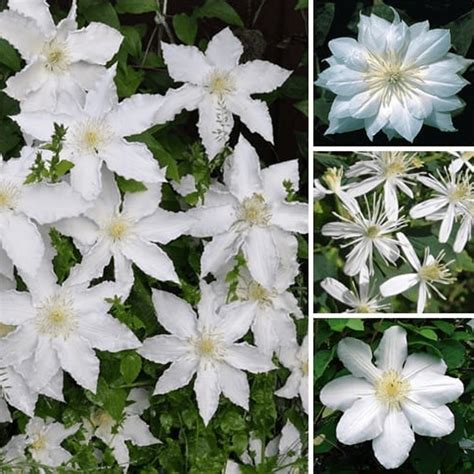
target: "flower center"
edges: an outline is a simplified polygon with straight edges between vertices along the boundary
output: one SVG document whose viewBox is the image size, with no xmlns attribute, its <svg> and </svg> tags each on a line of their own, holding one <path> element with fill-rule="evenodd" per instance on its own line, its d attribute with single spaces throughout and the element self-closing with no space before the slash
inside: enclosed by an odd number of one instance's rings
<svg viewBox="0 0 474 474">
<path fill-rule="evenodd" d="M 45 300 L 40 306 L 38 310 L 36 326 L 39 333 L 51 337 L 57 337 L 61 336 L 66 339 L 77 329 L 77 323 L 73 301 L 68 296 L 56 295 Z"/>
<path fill-rule="evenodd" d="M 107 412 L 105 410 L 99 409 L 94 412 L 91 417 L 91 421 L 94 426 L 97 427 L 107 428 L 111 428 L 115 425 L 115 421 L 111 415 Z"/>
<path fill-rule="evenodd" d="M 464 182 L 457 183 L 454 188 L 449 194 L 449 198 L 452 203 L 457 203 L 467 199 L 472 196 L 472 187 L 470 183 L 463 181 Z"/>
<path fill-rule="evenodd" d="M 195 338 L 191 341 L 194 348 L 195 353 L 200 357 L 207 360 L 219 360 L 223 358 L 224 352 L 224 348 L 223 343 L 220 336 L 216 334 L 208 331 L 204 331 L 201 335 Z"/>
<path fill-rule="evenodd" d="M 46 45 L 43 52 L 46 59 L 45 64 L 45 68 L 52 72 L 56 73 L 60 73 L 64 72 L 69 68 L 70 64 L 70 60 L 66 45 L 64 43 L 57 40 L 53 40 Z"/>
<path fill-rule="evenodd" d="M 368 67 L 365 73 L 365 80 L 371 90 L 375 93 L 381 93 L 382 103 L 387 106 L 395 95 L 400 101 L 405 97 L 410 95 L 418 87 L 421 82 L 419 75 L 420 70 L 415 66 L 403 66 L 403 57 L 397 52 L 391 50 L 381 55 L 369 53 L 367 60 Z"/>
<path fill-rule="evenodd" d="M 390 370 L 383 373 L 379 380 L 376 383 L 376 396 L 384 403 L 390 406 L 390 407 L 399 408 L 399 403 L 403 401 L 410 389 L 410 383 L 405 379 L 395 370 Z"/>
<path fill-rule="evenodd" d="M 365 233 L 366 237 L 370 239 L 374 239 L 378 237 L 380 234 L 381 228 L 377 225 L 371 225 L 367 227 Z"/>
<path fill-rule="evenodd" d="M 20 194 L 19 188 L 15 185 L 11 183 L 7 182 L 0 182 L 0 210 L 13 210 L 15 207 Z"/>
<path fill-rule="evenodd" d="M 110 142 L 113 136 L 113 133 L 108 124 L 103 119 L 97 118 L 90 118 L 75 127 L 71 135 L 71 138 L 73 143 L 80 153 L 93 154 L 93 153 L 97 154 L 103 146 Z"/>
<path fill-rule="evenodd" d="M 271 296 L 270 292 L 256 281 L 252 281 L 248 288 L 248 299 L 262 303 L 269 303 L 271 300 Z"/>
<path fill-rule="evenodd" d="M 208 88 L 211 94 L 214 94 L 220 96 L 231 93 L 235 90 L 235 85 L 233 80 L 229 72 L 216 71 L 211 74 L 208 81 Z"/>
<path fill-rule="evenodd" d="M 119 215 L 112 218 L 107 224 L 105 228 L 106 234 L 114 241 L 122 240 L 124 238 L 128 235 L 130 231 L 131 225 L 130 221 L 124 217 Z"/>
<path fill-rule="evenodd" d="M 250 225 L 267 226 L 270 222 L 272 217 L 270 208 L 262 195 L 258 193 L 254 193 L 252 197 L 248 197 L 243 200 L 240 211 L 240 220 L 247 222 Z"/>
<path fill-rule="evenodd" d="M 339 168 L 329 168 L 323 176 L 323 180 L 331 191 L 335 192 L 339 191 L 341 187 L 341 183 L 343 175 L 343 167 Z"/>
<path fill-rule="evenodd" d="M 451 275 L 448 266 L 438 261 L 434 262 L 426 265 L 421 266 L 418 273 L 420 278 L 425 282 L 429 282 L 448 283 L 452 281 Z"/>
<path fill-rule="evenodd" d="M 34 441 L 31 443 L 30 448 L 32 450 L 36 451 L 43 450 L 46 446 L 46 440 L 44 436 L 39 434 L 40 435 L 36 435 Z"/>
<path fill-rule="evenodd" d="M 300 369 L 302 373 L 304 376 L 308 375 L 309 369 L 309 365 L 308 361 L 303 361 L 300 366 Z"/>
<path fill-rule="evenodd" d="M 372 308 L 372 307 L 367 304 L 361 304 L 355 308 L 358 313 L 372 313 L 374 312 Z"/>
</svg>

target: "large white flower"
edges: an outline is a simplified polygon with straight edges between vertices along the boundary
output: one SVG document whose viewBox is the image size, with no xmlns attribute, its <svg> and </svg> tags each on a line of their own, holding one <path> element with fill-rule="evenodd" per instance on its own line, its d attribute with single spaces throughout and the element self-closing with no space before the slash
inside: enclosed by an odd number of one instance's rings
<svg viewBox="0 0 474 474">
<path fill-rule="evenodd" d="M 163 394 L 187 385 L 196 373 L 194 386 L 200 415 L 207 426 L 217 409 L 221 393 L 238 406 L 248 410 L 249 402 L 249 386 L 245 371 L 256 373 L 267 372 L 275 368 L 269 357 L 262 354 L 254 347 L 246 343 L 237 343 L 248 331 L 254 315 L 253 303 L 224 305 L 218 309 L 218 301 L 210 286 L 202 282 L 201 289 L 201 299 L 198 306 L 199 320 L 188 303 L 172 294 L 163 291 L 153 290 L 153 299 L 158 321 L 171 335 L 159 335 L 146 339 L 138 352 L 145 358 L 161 364 L 173 363 L 157 381 L 154 394 Z"/>
<path fill-rule="evenodd" d="M 188 232 L 193 219 L 181 212 L 175 213 L 160 208 L 161 192 L 161 184 L 146 183 L 148 187 L 146 191 L 124 194 L 123 202 L 113 176 L 107 169 L 102 172 L 102 191 L 94 206 L 85 212 L 83 216 L 71 219 L 66 219 L 55 224 L 56 228 L 66 235 L 73 237 L 83 252 L 83 261 L 72 269 L 69 281 L 75 284 L 81 284 L 101 276 L 105 268 L 113 257 L 116 281 L 122 285 L 121 293 L 126 297 L 133 283 L 132 261 L 147 274 L 161 281 L 180 283 L 172 261 L 156 243 L 165 244 Z"/>
<path fill-rule="evenodd" d="M 244 254 L 248 268 L 253 278 L 267 289 L 274 287 L 279 266 L 284 262 L 296 261 L 297 240 L 291 233 L 308 233 L 307 222 L 308 208 L 306 204 L 286 201 L 287 193 L 283 185 L 284 181 L 290 182 L 295 190 L 298 189 L 298 165 L 296 160 L 280 163 L 261 170 L 258 157 L 254 149 L 245 139 L 241 137 L 232 155 L 228 157 L 225 163 L 224 176 L 225 187 L 219 184 L 212 186 L 205 196 L 204 204 L 189 212 L 196 220 L 190 234 L 199 237 L 213 236 L 212 242 L 206 243 L 201 261 L 201 272 L 202 278 L 209 273 L 217 274 L 240 250 Z"/>
<path fill-rule="evenodd" d="M 379 346 L 375 353 L 376 363 L 372 364 L 372 354 L 370 346 L 359 340 L 348 337 L 339 342 L 337 350 L 338 357 L 351 374 L 340 377 L 330 382 L 321 390 L 320 397 L 322 403 L 330 408 L 345 412 L 337 426 L 336 433 L 338 440 L 347 445 L 351 445 L 371 440 L 374 453 L 379 462 L 387 469 L 397 468 L 406 460 L 415 441 L 414 433 L 419 435 L 437 437 L 445 436 L 454 430 L 454 416 L 445 404 L 455 400 L 464 392 L 461 380 L 444 375 L 447 367 L 443 360 L 430 354 L 420 353 L 408 355 L 406 333 L 404 329 L 398 326 L 393 326 L 385 331 Z"/>
<path fill-rule="evenodd" d="M 78 431 L 80 424 L 76 424 L 66 429 L 64 425 L 51 419 L 44 420 L 38 417 L 33 417 L 29 421 L 25 429 L 25 434 L 13 436 L 10 440 L 1 450 L 4 461 L 11 464 L 14 469 L 16 461 L 20 463 L 27 460 L 24 452 L 28 451 L 36 462 L 46 466 L 57 467 L 67 462 L 71 459 L 72 455 L 60 445 L 64 440 Z"/>
<path fill-rule="evenodd" d="M 298 474 L 300 470 L 291 466 L 301 457 L 302 445 L 300 434 L 296 427 L 288 420 L 282 430 L 280 435 L 269 441 L 265 447 L 263 441 L 255 436 L 255 433 L 251 433 L 249 441 L 249 448 L 240 457 L 243 464 L 262 468 L 264 466 L 272 472 L 276 472 L 280 474 Z M 238 463 L 230 460 L 226 463 L 225 474 L 239 474 L 242 472 Z M 270 466 L 265 464 L 270 459 Z M 276 458 L 274 462 L 272 458 Z"/>
<path fill-rule="evenodd" d="M 95 393 L 99 371 L 99 361 L 93 349 L 114 352 L 140 347 L 140 342 L 128 328 L 107 313 L 111 306 L 105 299 L 115 297 L 115 285 L 107 282 L 88 289 L 89 282 L 83 285 L 73 285 L 67 280 L 61 285 L 57 285 L 51 262 L 52 256 L 49 251 L 35 277 L 30 277 L 25 274 L 21 275 L 30 293 L 11 290 L 0 292 L 0 322 L 17 327 L 0 341 L 0 358 L 5 364 L 10 365 L 23 376 L 33 390 L 50 395 L 50 391 L 58 391 L 57 386 L 62 387 L 62 370 L 68 372 L 78 384 Z"/>
<path fill-rule="evenodd" d="M 416 177 L 418 173 L 410 173 L 420 166 L 419 160 L 414 153 L 396 152 L 370 152 L 365 154 L 369 159 L 359 161 L 350 167 L 346 175 L 349 178 L 358 178 L 368 176 L 361 181 L 348 185 L 347 193 L 354 197 L 364 195 L 383 184 L 384 196 L 384 204 L 387 215 L 394 219 L 398 218 L 399 212 L 398 192 L 399 190 L 412 199 L 414 198 L 413 193 L 409 186 L 413 185 L 413 181 Z"/>
<path fill-rule="evenodd" d="M 94 22 L 78 30 L 76 19 L 76 0 L 73 0 L 69 15 L 56 26 L 49 11 L 48 4 L 43 0 L 8 0 L 9 10 L 0 11 L 0 37 L 7 39 L 19 52 L 26 63 L 25 68 L 7 81 L 6 93 L 21 102 L 22 110 L 55 110 L 58 104 L 58 99 L 61 92 L 68 92 L 81 102 L 84 100 L 85 91 L 90 89 L 105 71 L 104 66 L 118 50 L 123 38 L 119 32 L 105 24 Z"/>
<path fill-rule="evenodd" d="M 259 60 L 238 64 L 244 49 L 241 42 L 235 37 L 229 28 L 225 28 L 211 39 L 204 54 L 197 47 L 163 44 L 163 56 L 168 68 L 170 76 L 176 81 L 185 83 L 181 88 L 169 91 L 167 95 L 166 108 L 176 114 L 185 109 L 190 110 L 199 109 L 199 120 L 198 127 L 201 138 L 210 159 L 224 149 L 234 125 L 233 114 L 239 116 L 242 121 L 251 131 L 259 134 L 268 141 L 273 142 L 273 131 L 271 118 L 266 103 L 260 100 L 252 99 L 251 95 L 271 92 L 283 84 L 292 72 L 268 62 Z"/>
<path fill-rule="evenodd" d="M 160 168 L 151 151 L 142 143 L 128 141 L 123 138 L 140 133 L 157 123 L 153 117 L 164 101 L 161 95 L 137 94 L 119 103 L 114 79 L 116 64 L 106 71 L 95 85 L 87 94 L 84 106 L 67 93 L 61 95 L 61 113 L 39 112 L 23 112 L 11 118 L 20 125 L 23 131 L 38 140 L 46 142 L 50 140 L 54 130 L 54 123 L 62 124 L 67 127 L 61 158 L 71 161 L 74 165 L 70 172 L 72 187 L 88 200 L 95 200 L 101 191 L 101 170 L 103 163 L 109 169 L 126 178 L 145 182 L 156 183 L 165 181 L 164 170 Z"/>
<path fill-rule="evenodd" d="M 308 413 L 309 405 L 308 399 L 309 395 L 309 375 L 308 370 L 309 366 L 308 341 L 308 336 L 305 336 L 300 347 L 297 343 L 290 343 L 280 348 L 278 356 L 283 365 L 291 371 L 290 375 L 283 386 L 274 393 L 278 396 L 290 399 L 299 396 L 301 400 L 305 412 Z"/>
<path fill-rule="evenodd" d="M 396 276 L 389 279 L 380 286 L 380 292 L 385 297 L 396 295 L 404 292 L 413 287 L 418 286 L 418 290 L 417 313 L 422 313 L 426 304 L 426 300 L 431 297 L 430 289 L 435 291 L 442 299 L 446 299 L 434 284 L 442 284 L 447 285 L 453 282 L 455 278 L 452 278 L 448 267 L 451 262 L 442 263 L 445 254 L 442 250 L 436 258 L 431 255 L 429 248 L 425 248 L 423 263 L 421 263 L 412 245 L 403 233 L 398 233 L 397 236 L 407 260 L 416 273 L 409 273 Z"/>
<path fill-rule="evenodd" d="M 299 307 L 296 298 L 288 289 L 293 279 L 291 274 L 289 275 L 283 266 L 278 273 L 278 280 L 274 288 L 267 289 L 253 279 L 246 268 L 241 268 L 235 290 L 233 295 L 229 295 L 229 286 L 225 281 L 224 276 L 212 284 L 224 303 L 229 296 L 235 296 L 235 300 L 245 305 L 248 302 L 256 302 L 253 307 L 254 315 L 251 327 L 255 344 L 262 353 L 272 356 L 278 348 L 291 342 L 296 342 L 296 327 L 290 315 L 299 319 L 304 317 Z"/>
<path fill-rule="evenodd" d="M 443 212 L 443 216 L 439 233 L 439 241 L 443 243 L 447 242 L 451 233 L 454 223 L 457 217 L 464 214 L 466 209 L 474 205 L 474 186 L 472 182 L 472 174 L 468 168 L 466 171 L 454 174 L 445 169 L 443 173 L 439 171 L 439 180 L 432 176 L 419 176 L 418 179 L 422 184 L 435 191 L 434 197 L 416 205 L 410 210 L 410 216 L 415 219 L 425 217 L 429 219 L 431 216 Z"/>
<path fill-rule="evenodd" d="M 126 441 L 129 441 L 136 446 L 147 446 L 161 442 L 152 435 L 147 424 L 140 417 L 143 413 L 150 405 L 149 398 L 149 394 L 146 390 L 134 388 L 130 391 L 127 401 L 133 402 L 125 408 L 123 418 L 119 423 L 109 414 L 105 410 L 99 409 L 92 414 L 90 421 L 86 420 L 84 424 L 88 433 L 87 438 L 95 436 L 104 442 L 107 446 L 111 448 L 114 456 L 121 468 L 127 471 L 130 463 L 130 456 Z"/>
<path fill-rule="evenodd" d="M 44 243 L 37 225 L 51 223 L 61 218 L 77 216 L 90 205 L 65 182 L 52 184 L 43 182 L 37 183 L 25 184 L 26 177 L 31 173 L 30 169 L 33 164 L 36 154 L 34 149 L 25 146 L 21 152 L 21 157 L 4 161 L 0 156 L 0 273 L 11 280 L 13 276 L 13 264 L 22 271 L 34 275 L 40 265 L 44 252 Z"/>
<path fill-rule="evenodd" d="M 381 129 L 389 138 L 400 136 L 412 143 L 424 124 L 446 131 L 455 131 L 450 114 L 463 107 L 464 103 L 456 94 L 468 83 L 460 74 L 473 62 L 450 52 L 451 44 L 450 31 L 445 29 L 430 30 L 427 21 L 408 26 L 405 22 L 400 20 L 398 13 L 394 10 L 395 19 L 391 23 L 375 15 L 368 16 L 360 15 L 358 39 L 339 38 L 329 42 L 329 47 L 333 55 L 327 60 L 331 66 L 320 74 L 316 84 L 337 94 L 329 115 L 330 125 L 325 134 L 342 133 L 365 128 L 370 141 Z"/>
<path fill-rule="evenodd" d="M 345 305 L 351 308 L 345 312 L 366 313 L 376 313 L 386 309 L 390 306 L 382 303 L 380 295 L 374 295 L 370 285 L 370 275 L 366 266 L 359 274 L 358 291 L 355 287 L 351 290 L 334 278 L 328 277 L 321 282 L 321 287 L 331 296 Z"/>
<path fill-rule="evenodd" d="M 354 246 L 347 256 L 343 271 L 350 276 L 358 275 L 367 265 L 370 275 L 374 274 L 373 259 L 374 250 L 378 251 L 384 262 L 393 264 L 399 257 L 398 242 L 390 236 L 391 234 L 405 225 L 405 220 L 401 218 L 392 219 L 382 208 L 381 200 L 374 198 L 372 210 L 367 202 L 367 218 L 363 215 L 362 211 L 353 214 L 347 207 L 349 218 L 333 213 L 343 222 L 334 222 L 326 224 L 321 229 L 322 235 L 331 237 L 335 239 L 350 239 L 349 243 L 342 246 Z"/>
</svg>

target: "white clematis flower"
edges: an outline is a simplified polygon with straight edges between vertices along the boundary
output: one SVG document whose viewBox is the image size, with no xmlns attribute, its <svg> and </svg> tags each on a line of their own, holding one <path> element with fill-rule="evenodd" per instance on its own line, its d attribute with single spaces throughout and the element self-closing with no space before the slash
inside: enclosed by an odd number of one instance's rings
<svg viewBox="0 0 474 474">
<path fill-rule="evenodd" d="M 149 394 L 145 389 L 131 389 L 127 400 L 133 402 L 125 408 L 123 418 L 119 423 L 109 414 L 104 410 L 99 409 L 93 413 L 90 420 L 85 420 L 85 425 L 89 438 L 95 436 L 101 440 L 111 449 L 114 456 L 121 468 L 126 472 L 129 468 L 130 458 L 129 452 L 126 441 L 129 441 L 136 446 L 146 446 L 161 443 L 158 439 L 153 436 L 147 424 L 140 417 L 146 409 L 150 407 Z"/>
<path fill-rule="evenodd" d="M 465 214 L 466 208 L 471 208 L 474 204 L 474 186 L 472 182 L 472 174 L 468 169 L 461 173 L 454 174 L 445 169 L 444 174 L 439 171 L 439 180 L 432 176 L 422 176 L 418 177 L 419 181 L 426 186 L 435 191 L 434 197 L 414 206 L 410 211 L 410 216 L 415 219 L 424 217 L 428 219 L 434 215 L 436 220 L 436 215 L 443 211 L 443 216 L 439 233 L 439 242 L 443 243 L 447 242 L 452 231 L 454 222 L 458 216 Z"/>
<path fill-rule="evenodd" d="M 296 342 L 296 326 L 290 315 L 298 319 L 304 318 L 294 294 L 287 290 L 293 280 L 292 275 L 286 274 L 283 267 L 279 272 L 277 284 L 269 291 L 252 278 L 247 268 L 241 268 L 232 301 L 239 302 L 245 306 L 249 302 L 257 303 L 253 306 L 254 314 L 251 328 L 254 338 L 254 342 L 258 349 L 264 354 L 271 356 L 278 348 L 291 342 Z M 229 298 L 229 286 L 226 282 L 224 276 L 211 285 L 220 296 L 223 303 Z"/>
<path fill-rule="evenodd" d="M 66 463 L 71 459 L 72 455 L 60 445 L 64 440 L 78 431 L 80 424 L 76 424 L 66 429 L 64 425 L 49 418 L 46 421 L 38 417 L 33 417 L 29 421 L 25 429 L 25 434 L 13 436 L 10 440 L 1 450 L 5 462 L 10 463 L 15 469 L 15 462 L 23 462 L 27 460 L 25 452 L 29 452 L 34 460 L 43 465 L 51 467 L 58 467 Z"/>
<path fill-rule="evenodd" d="M 105 65 L 119 49 L 123 36 L 116 30 L 102 23 L 92 22 L 86 28 L 77 29 L 76 14 L 76 0 L 73 0 L 69 15 L 57 25 L 54 24 L 48 5 L 44 0 L 8 0 L 9 10 L 0 11 L 0 37 L 5 38 L 17 49 L 26 63 L 26 68 L 7 80 L 5 92 L 12 97 L 20 101 L 22 110 L 56 110 L 59 96 L 63 91 L 71 94 L 80 102 L 84 101 L 85 91 L 90 89 L 105 71 Z"/>
<path fill-rule="evenodd" d="M 122 285 L 121 294 L 126 297 L 134 281 L 132 263 L 136 264 L 143 272 L 161 281 L 172 281 L 179 284 L 179 279 L 175 271 L 173 262 L 155 242 L 164 245 L 184 234 L 189 230 L 193 220 L 183 212 L 174 213 L 160 208 L 161 194 L 161 184 L 146 183 L 148 187 L 146 191 L 125 194 L 123 202 L 113 176 L 107 169 L 102 172 L 102 191 L 94 206 L 85 212 L 83 216 L 58 222 L 54 225 L 59 231 L 74 238 L 82 250 L 83 256 L 82 262 L 72 269 L 69 281 L 75 284 L 82 284 L 102 275 L 104 269 L 113 257 L 115 272 L 115 280 Z"/>
<path fill-rule="evenodd" d="M 57 285 L 51 262 L 53 253 L 49 251 L 35 277 L 30 277 L 25 274 L 21 275 L 30 292 L 4 291 L 0 293 L 0 323 L 17 326 L 14 330 L 0 340 L 0 358 L 5 364 L 10 365 L 23 376 L 33 390 L 57 398 L 61 398 L 62 376 L 63 370 L 69 373 L 79 385 L 95 393 L 99 371 L 99 361 L 93 349 L 113 352 L 140 347 L 140 342 L 128 328 L 107 313 L 112 305 L 104 300 L 115 295 L 115 285 L 105 282 L 87 290 L 89 282 L 83 285 L 73 285 L 67 280 L 61 285 Z"/>
<path fill-rule="evenodd" d="M 38 398 L 38 394 L 31 390 L 24 378 L 11 367 L 2 367 L 0 370 L 0 423 L 11 422 L 13 421 L 10 414 L 7 403 L 31 417 L 33 416 L 36 403 Z M 0 325 L 0 338 L 15 329 L 13 326 Z"/>
<path fill-rule="evenodd" d="M 356 199 L 347 192 L 350 186 L 347 184 L 342 186 L 342 179 L 344 175 L 344 169 L 342 168 L 329 168 L 324 174 L 322 178 L 327 187 L 326 189 L 317 178 L 314 180 L 313 199 L 320 200 L 324 198 L 325 196 L 333 194 L 338 197 L 353 214 L 361 211 Z"/>
<path fill-rule="evenodd" d="M 355 287 L 351 290 L 334 278 L 328 277 L 321 282 L 321 287 L 331 296 L 345 305 L 352 309 L 345 311 L 352 313 L 375 313 L 388 309 L 389 305 L 381 303 L 382 299 L 379 294 L 373 295 L 370 284 L 370 275 L 366 266 L 359 274 L 358 291 Z"/>
<path fill-rule="evenodd" d="M 427 21 L 408 26 L 405 22 L 400 20 L 398 13 L 393 9 L 395 17 L 392 23 L 375 15 L 368 16 L 360 15 L 358 39 L 339 38 L 329 42 L 329 47 L 333 55 L 328 60 L 330 67 L 320 74 L 316 84 L 337 94 L 329 115 L 330 126 L 326 134 L 350 132 L 354 130 L 365 129 L 370 141 L 381 129 L 390 139 L 398 135 L 411 143 L 425 124 L 446 131 L 455 131 L 450 114 L 463 107 L 465 103 L 456 95 L 468 82 L 460 75 L 473 62 L 450 52 L 451 46 L 450 30 L 444 29 L 430 30 Z"/>
<path fill-rule="evenodd" d="M 407 260 L 415 271 L 415 273 L 402 274 L 391 278 L 380 286 L 380 291 L 383 296 L 387 297 L 400 294 L 415 286 L 418 286 L 418 290 L 417 313 L 422 313 L 426 304 L 426 300 L 431 298 L 431 294 L 430 289 L 436 292 L 442 299 L 446 299 L 434 284 L 439 284 L 448 285 L 456 280 L 452 278 L 448 267 L 452 262 L 442 263 L 445 254 L 442 250 L 436 258 L 431 255 L 428 248 L 425 249 L 423 263 L 421 263 L 412 245 L 403 233 L 398 233 L 397 236 Z"/>
<path fill-rule="evenodd" d="M 218 309 L 218 301 L 210 286 L 202 282 L 201 291 L 201 300 L 198 306 L 199 320 L 189 304 L 183 300 L 167 292 L 153 290 L 153 301 L 157 315 L 158 322 L 171 334 L 154 336 L 145 340 L 138 353 L 147 359 L 160 364 L 173 363 L 158 379 L 153 395 L 163 394 L 187 385 L 196 373 L 194 387 L 200 414 L 206 426 L 217 409 L 221 392 L 235 404 L 247 410 L 249 406 L 249 386 L 245 371 L 256 373 L 267 372 L 275 368 L 269 357 L 262 354 L 254 347 L 246 343 L 237 343 L 248 331 L 254 315 L 254 303 L 225 305 Z"/>
<path fill-rule="evenodd" d="M 335 410 L 342 410 L 344 414 L 337 425 L 336 434 L 339 441 L 347 445 L 352 445 L 371 440 L 374 453 L 379 462 L 387 469 L 397 468 L 405 462 L 415 441 L 414 433 L 424 436 L 440 437 L 448 435 L 454 430 L 454 416 L 445 404 L 455 400 L 464 392 L 461 380 L 444 375 L 447 367 L 443 360 L 430 354 L 420 353 L 408 355 L 407 347 L 406 330 L 398 326 L 393 326 L 385 331 L 379 346 L 375 353 L 375 366 L 372 362 L 372 354 L 370 346 L 354 338 L 345 338 L 339 342 L 337 350 L 338 357 L 351 374 L 340 377 L 330 382 L 321 390 L 320 397 L 322 403 Z"/>
<path fill-rule="evenodd" d="M 159 95 L 136 94 L 119 103 L 114 79 L 116 64 L 104 73 L 91 91 L 87 93 L 84 106 L 67 93 L 60 97 L 63 106 L 61 113 L 37 112 L 23 112 L 13 117 L 23 131 L 38 140 L 46 142 L 50 140 L 54 130 L 54 123 L 62 124 L 67 127 L 61 158 L 72 162 L 75 166 L 70 170 L 71 186 L 87 200 L 95 200 L 101 191 L 101 171 L 103 163 L 109 169 L 124 177 L 144 182 L 157 183 L 165 181 L 165 175 L 153 155 L 143 143 L 125 141 L 124 137 L 140 133 L 155 124 L 153 116 L 163 103 L 163 97 Z"/>
<path fill-rule="evenodd" d="M 422 165 L 419 159 L 414 153 L 397 152 L 383 152 L 378 152 L 360 153 L 367 156 L 370 159 L 359 161 L 350 167 L 346 175 L 349 178 L 359 178 L 367 175 L 362 181 L 348 185 L 347 193 L 351 196 L 356 197 L 367 194 L 383 184 L 384 198 L 384 205 L 387 215 L 394 219 L 398 218 L 400 209 L 397 194 L 399 190 L 412 199 L 414 198 L 413 193 L 409 186 L 414 185 L 413 181 L 419 174 L 411 172 Z"/>
<path fill-rule="evenodd" d="M 298 189 L 298 165 L 296 160 L 280 163 L 261 170 L 258 157 L 254 149 L 245 139 L 241 137 L 233 153 L 225 162 L 224 179 L 226 186 L 214 185 L 205 196 L 204 203 L 188 212 L 197 219 L 191 230 L 191 235 L 198 237 L 213 236 L 212 242 L 206 243 L 201 261 L 201 277 L 211 273 L 215 275 L 242 250 L 248 267 L 253 278 L 267 289 L 274 287 L 277 277 L 278 269 L 282 263 L 296 261 L 297 240 L 292 233 L 308 233 L 307 223 L 308 209 L 307 204 L 286 201 L 287 193 L 283 185 L 284 181 L 290 181 L 294 189 Z"/>
<path fill-rule="evenodd" d="M 465 166 L 470 172 L 474 172 L 474 165 L 470 161 L 474 156 L 474 152 L 464 151 L 466 152 L 455 152 L 449 151 L 447 152 L 455 157 L 452 161 L 449 166 L 449 173 L 455 174 L 460 171 Z"/>
<path fill-rule="evenodd" d="M 243 464 L 257 467 L 263 465 L 270 458 L 277 458 L 274 466 L 272 462 L 272 472 L 277 472 L 280 474 L 296 474 L 300 472 L 291 465 L 301 457 L 302 445 L 300 434 L 296 427 L 288 420 L 282 430 L 281 434 L 269 441 L 265 447 L 261 439 L 257 438 L 254 433 L 250 433 L 249 448 L 240 457 Z M 239 474 L 242 472 L 238 464 L 230 459 L 226 465 L 224 474 Z"/>
<path fill-rule="evenodd" d="M 233 114 L 239 116 L 242 121 L 251 131 L 259 134 L 268 141 L 273 143 L 273 131 L 271 118 L 266 103 L 260 100 L 253 99 L 251 95 L 271 92 L 283 84 L 292 72 L 268 62 L 259 60 L 238 64 L 244 48 L 241 43 L 233 34 L 229 28 L 225 28 L 211 39 L 204 54 L 194 46 L 180 46 L 163 43 L 163 58 L 168 67 L 170 76 L 176 81 L 185 83 L 181 88 L 169 91 L 165 108 L 176 114 L 184 110 L 199 110 L 198 130 L 209 158 L 213 159 L 226 145 L 234 125 Z"/>
<path fill-rule="evenodd" d="M 309 376 L 308 371 L 309 367 L 308 342 L 308 336 L 305 336 L 300 347 L 297 343 L 291 343 L 285 346 L 281 347 L 278 353 L 278 357 L 282 364 L 292 372 L 286 381 L 285 385 L 275 392 L 276 395 L 285 398 L 291 399 L 299 396 L 301 400 L 305 412 L 308 413 L 309 405 L 308 399 L 309 395 Z"/>
<path fill-rule="evenodd" d="M 333 213 L 343 222 L 334 222 L 326 224 L 321 229 L 322 235 L 338 239 L 350 239 L 350 242 L 341 247 L 354 246 L 348 255 L 344 267 L 344 272 L 351 277 L 359 274 L 367 265 L 370 275 L 374 274 L 373 259 L 373 254 L 376 249 L 384 262 L 394 264 L 399 257 L 398 242 L 389 235 L 405 226 L 405 218 L 397 218 L 393 219 L 382 208 L 381 200 L 374 197 L 372 210 L 367 202 L 368 217 L 363 216 L 362 211 L 352 214 L 348 208 L 349 218 Z"/>
<path fill-rule="evenodd" d="M 0 155 L 0 273 L 9 279 L 13 279 L 13 265 L 23 272 L 34 275 L 38 269 L 44 254 L 44 243 L 38 228 L 37 224 L 48 224 L 65 217 L 77 216 L 90 205 L 65 182 L 51 184 L 42 182 L 38 183 L 25 184 L 26 177 L 31 173 L 30 169 L 33 164 L 36 154 L 35 150 L 29 147 L 23 147 L 20 158 L 13 158 L 5 162 Z"/>
</svg>

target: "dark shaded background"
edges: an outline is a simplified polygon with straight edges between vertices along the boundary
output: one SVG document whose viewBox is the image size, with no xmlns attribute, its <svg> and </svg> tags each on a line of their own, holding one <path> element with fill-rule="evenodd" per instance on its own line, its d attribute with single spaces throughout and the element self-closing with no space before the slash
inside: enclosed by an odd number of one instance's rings
<svg viewBox="0 0 474 474">
<path fill-rule="evenodd" d="M 442 27 L 472 10 L 474 4 L 472 0 L 386 0 L 383 4 L 395 7 L 405 21 L 404 13 L 415 22 L 429 20 L 431 29 Z M 466 103 L 465 109 L 457 116 L 453 117 L 453 122 L 458 131 L 453 133 L 443 132 L 425 125 L 412 145 L 469 146 L 474 144 L 473 130 L 474 116 L 474 85 L 468 85 L 458 94 Z M 374 2 L 370 0 L 357 1 L 353 0 L 337 0 L 333 1 L 317 0 L 317 4 L 330 3 L 335 3 L 335 17 L 324 45 L 315 50 L 315 64 L 319 63 L 323 71 L 327 66 L 320 62 L 331 55 L 327 45 L 330 40 L 344 36 L 355 37 L 355 33 L 346 26 L 352 21 L 358 21 L 353 16 L 356 9 L 373 6 Z M 323 136 L 327 126 L 315 118 L 315 145 L 330 146 L 370 145 L 375 146 L 391 145 L 396 146 L 412 146 L 407 140 L 394 139 L 389 141 L 383 132 L 379 132 L 374 138 L 373 143 L 368 139 L 365 130 L 347 133 Z M 462 76 L 474 84 L 474 65 Z M 474 42 L 466 57 L 474 58 Z M 321 89 L 315 86 L 315 98 L 321 97 Z"/>
</svg>

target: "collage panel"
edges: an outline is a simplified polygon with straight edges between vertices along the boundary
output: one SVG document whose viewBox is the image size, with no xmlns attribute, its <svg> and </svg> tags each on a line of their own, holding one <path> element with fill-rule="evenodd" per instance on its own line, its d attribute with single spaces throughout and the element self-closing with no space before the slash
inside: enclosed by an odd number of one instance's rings
<svg viewBox="0 0 474 474">
<path fill-rule="evenodd" d="M 344 318 L 344 313 L 314 319 L 314 399 L 313 472 L 320 474 L 350 474 L 391 472 L 405 474 L 472 473 L 472 461 L 474 410 L 472 405 L 473 375 L 473 319 L 451 315 L 428 315 L 424 318 L 414 319 L 407 315 L 389 315 L 385 318 Z"/>
<path fill-rule="evenodd" d="M 314 153 L 314 244 L 314 313 L 320 313 L 348 311 L 358 313 L 392 312 L 405 313 L 462 313 L 472 311 L 474 280 L 474 249 L 472 241 L 473 210 L 472 151 L 407 151 L 399 149 L 395 151 L 319 152 Z"/>
<path fill-rule="evenodd" d="M 473 144 L 472 127 L 474 116 L 473 88 L 468 85 L 474 81 L 473 60 L 474 56 L 472 23 L 473 19 L 473 6 L 470 0 L 417 1 L 395 0 L 376 1 L 368 0 L 358 1 L 316 0 L 314 14 L 314 67 L 315 71 L 314 110 L 314 146 L 433 146 L 469 146 Z"/>
</svg>

